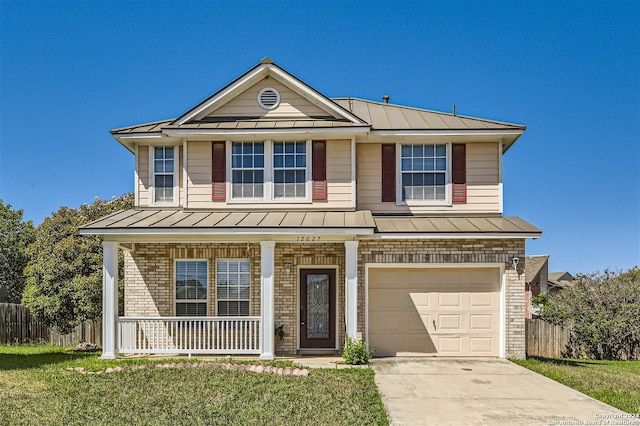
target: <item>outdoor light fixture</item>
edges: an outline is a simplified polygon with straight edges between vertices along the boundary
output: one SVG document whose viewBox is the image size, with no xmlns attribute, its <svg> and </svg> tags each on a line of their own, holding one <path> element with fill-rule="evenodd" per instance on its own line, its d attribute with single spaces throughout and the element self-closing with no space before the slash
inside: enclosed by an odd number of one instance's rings
<svg viewBox="0 0 640 426">
<path fill-rule="evenodd" d="M 517 266 L 519 262 L 519 258 L 518 257 L 514 257 L 512 260 L 514 270 L 517 270 Z"/>
<path fill-rule="evenodd" d="M 291 263 L 288 262 L 284 264 L 284 269 L 287 275 L 290 273 L 291 269 Z"/>
</svg>

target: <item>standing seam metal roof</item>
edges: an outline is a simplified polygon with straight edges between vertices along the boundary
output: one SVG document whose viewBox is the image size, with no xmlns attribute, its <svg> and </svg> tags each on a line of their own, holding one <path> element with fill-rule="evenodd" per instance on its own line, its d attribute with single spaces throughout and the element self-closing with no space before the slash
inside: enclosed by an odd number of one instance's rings
<svg viewBox="0 0 640 426">
<path fill-rule="evenodd" d="M 523 125 L 445 113 L 431 110 L 371 101 L 354 98 L 334 98 L 333 101 L 362 119 L 371 125 L 373 130 L 506 130 L 523 130 L 527 127 Z"/>
<path fill-rule="evenodd" d="M 427 217 L 405 216 L 400 217 L 374 216 L 369 210 L 344 212 L 336 211 L 260 211 L 244 212 L 194 211 L 163 209 L 140 209 L 138 210 L 123 210 L 97 220 L 81 227 L 84 233 L 100 233 L 100 231 L 154 229 L 158 230 L 169 229 L 173 230 L 186 229 L 266 229 L 270 228 L 345 229 L 375 229 L 378 233 L 453 234 L 521 234 L 527 236 L 539 236 L 540 230 L 519 217 Z"/>
<path fill-rule="evenodd" d="M 510 130 L 521 131 L 525 130 L 527 126 L 452 114 L 429 110 L 352 98 L 333 98 L 334 103 L 348 110 L 361 119 L 373 130 Z M 320 119 L 256 119 L 237 117 L 231 117 L 226 120 L 211 122 L 200 121 L 196 122 L 189 122 L 182 125 L 173 125 L 174 119 L 159 121 L 114 129 L 110 132 L 115 135 L 121 135 L 133 133 L 155 133 L 171 129 L 222 129 L 226 130 L 241 129 L 309 128 L 339 128 L 362 127 L 363 125 L 342 120 Z"/>
</svg>

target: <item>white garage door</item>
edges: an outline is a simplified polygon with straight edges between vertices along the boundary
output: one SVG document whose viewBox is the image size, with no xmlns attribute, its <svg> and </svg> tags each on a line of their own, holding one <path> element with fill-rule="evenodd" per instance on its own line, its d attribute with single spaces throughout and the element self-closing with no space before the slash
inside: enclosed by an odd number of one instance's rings
<svg viewBox="0 0 640 426">
<path fill-rule="evenodd" d="M 376 355 L 385 356 L 435 355 L 442 356 L 499 356 L 500 304 L 500 277 L 498 268 L 449 269 L 387 268 L 370 268 L 368 274 L 368 336 L 370 346 L 377 347 Z"/>
</svg>

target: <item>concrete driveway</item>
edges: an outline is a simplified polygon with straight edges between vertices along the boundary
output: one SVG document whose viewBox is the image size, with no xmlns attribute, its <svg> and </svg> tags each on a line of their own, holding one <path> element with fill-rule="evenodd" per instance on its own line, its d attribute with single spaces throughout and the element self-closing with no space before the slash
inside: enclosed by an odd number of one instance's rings
<svg viewBox="0 0 640 426">
<path fill-rule="evenodd" d="M 392 425 L 494 425 L 627 424 L 640 424 L 640 419 L 625 417 L 605 417 L 612 414 L 625 414 L 619 410 L 506 360 L 498 359 L 391 358 L 381 358 L 372 360 L 372 367 L 376 374 L 375 379 Z"/>
</svg>

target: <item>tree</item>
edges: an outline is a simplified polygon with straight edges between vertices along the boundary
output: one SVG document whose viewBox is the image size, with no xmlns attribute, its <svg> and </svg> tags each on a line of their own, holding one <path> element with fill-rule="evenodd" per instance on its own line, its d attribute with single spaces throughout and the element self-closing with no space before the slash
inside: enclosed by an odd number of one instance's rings
<svg viewBox="0 0 640 426">
<path fill-rule="evenodd" d="M 78 228 L 82 225 L 119 210 L 133 208 L 133 194 L 129 193 L 110 200 L 96 199 L 92 205 L 83 205 L 78 209 L 62 207 L 50 217 L 47 217 L 37 229 L 35 242 L 29 246 L 28 251 L 31 259 L 25 270 L 27 282 L 23 296 L 23 302 L 35 316 L 61 332 L 68 332 L 81 321 L 100 318 L 102 310 L 102 238 L 98 236 L 80 236 Z"/>
<path fill-rule="evenodd" d="M 23 210 L 13 210 L 10 204 L 5 204 L 0 199 L 0 289 L 6 290 L 6 301 L 9 303 L 20 303 L 22 293 L 25 286 L 25 278 L 23 273 L 28 261 L 27 251 L 27 246 L 33 242 L 35 238 L 35 229 L 32 221 L 23 222 Z"/>
<path fill-rule="evenodd" d="M 567 287 L 555 295 L 549 297 L 541 312 L 541 316 L 544 320 L 570 328 L 569 356 L 578 357 L 584 355 L 598 359 L 640 359 L 640 270 L 636 267 L 622 273 L 608 271 L 586 275 L 579 275 L 573 285 Z"/>
</svg>

